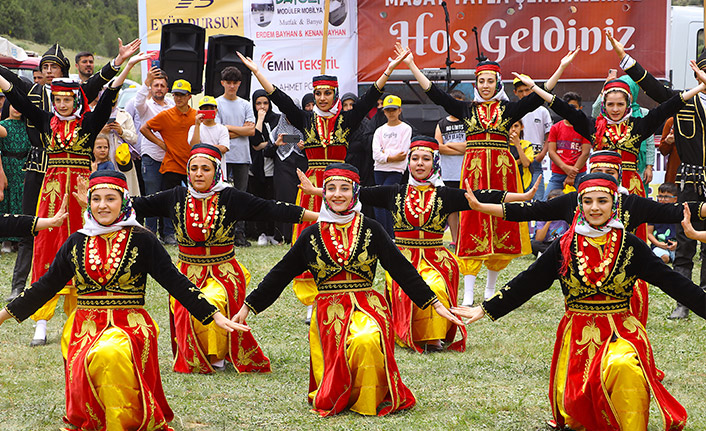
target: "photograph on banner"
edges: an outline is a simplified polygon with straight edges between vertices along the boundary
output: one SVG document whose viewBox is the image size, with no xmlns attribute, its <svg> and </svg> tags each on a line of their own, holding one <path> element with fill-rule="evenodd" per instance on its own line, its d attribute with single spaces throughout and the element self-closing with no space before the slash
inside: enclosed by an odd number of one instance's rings
<svg viewBox="0 0 706 431">
<path fill-rule="evenodd" d="M 163 25 L 173 23 L 185 23 L 194 24 L 206 29 L 206 37 L 219 34 L 243 36 L 245 24 L 243 1 L 239 0 L 226 1 L 204 0 L 139 0 L 140 22 L 140 34 L 146 37 L 147 45 L 159 45 Z"/>
<path fill-rule="evenodd" d="M 248 27 L 251 39 L 258 40 L 321 38 L 323 34 L 323 21 L 325 0 L 244 0 L 244 9 L 249 17 Z M 350 38 L 354 32 L 356 0 L 330 0 L 329 21 L 328 33 L 330 38 Z"/>
<path fill-rule="evenodd" d="M 511 71 L 526 73 L 537 79 L 547 79 L 566 52 L 580 47 L 584 60 L 590 55 L 590 61 L 576 61 L 564 74 L 563 79 L 605 80 L 606 64 L 616 64 L 616 57 L 603 31 L 609 29 L 633 57 L 639 58 L 642 65 L 658 78 L 666 78 L 667 44 L 670 0 L 620 1 L 604 0 L 569 4 L 529 0 L 525 1 L 507 1 L 501 5 L 484 2 L 448 2 L 449 26 L 452 68 L 473 69 L 478 61 L 473 27 L 477 28 L 480 50 L 491 60 L 500 62 L 505 73 L 503 79 L 512 80 Z M 426 2 L 407 0 L 358 0 L 359 74 L 360 82 L 370 82 L 376 79 L 383 71 L 392 46 L 397 42 L 410 48 L 419 68 L 444 68 L 447 48 L 447 36 L 445 24 L 445 12 L 440 2 Z"/>
<path fill-rule="evenodd" d="M 313 91 L 312 78 L 320 74 L 321 56 L 321 43 L 316 41 L 286 40 L 281 39 L 276 41 L 256 41 L 253 59 L 268 80 L 294 99 L 300 101 L 304 95 Z M 339 94 L 350 92 L 357 94 L 356 55 L 357 51 L 355 37 L 346 39 L 332 39 L 328 41 L 328 54 L 326 60 L 326 74 L 337 75 L 339 84 Z M 257 80 L 253 78 L 251 91 L 261 88 Z"/>
</svg>

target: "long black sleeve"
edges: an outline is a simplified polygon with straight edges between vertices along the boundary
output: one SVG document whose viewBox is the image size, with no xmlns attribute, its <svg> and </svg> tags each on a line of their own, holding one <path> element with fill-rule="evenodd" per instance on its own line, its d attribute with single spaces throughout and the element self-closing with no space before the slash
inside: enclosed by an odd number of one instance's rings
<svg viewBox="0 0 706 431">
<path fill-rule="evenodd" d="M 148 196 L 138 197 L 133 197 L 133 207 L 139 217 L 171 217 L 171 211 L 174 207 L 177 201 L 177 194 L 176 190 L 178 187 L 172 189 L 159 192 Z"/>
<path fill-rule="evenodd" d="M 464 189 L 460 189 L 445 187 L 438 189 L 438 193 L 443 197 L 444 201 L 443 212 L 448 214 L 460 211 L 472 210 L 469 206 L 468 201 L 465 196 L 466 192 Z M 499 204 L 503 202 L 508 192 L 505 191 L 489 189 L 487 190 L 474 190 L 473 193 L 476 198 L 480 203 Z"/>
<path fill-rule="evenodd" d="M 36 235 L 34 232 L 38 218 L 34 216 L 27 215 L 5 214 L 0 215 L 0 237 L 19 237 L 32 236 Z"/>
<path fill-rule="evenodd" d="M 227 207 L 229 211 L 234 211 L 236 220 L 251 220 L 255 221 L 264 220 L 271 220 L 292 223 L 301 223 L 304 212 L 304 208 L 288 203 L 271 200 L 263 199 L 246 192 L 241 191 L 234 188 L 230 187 L 220 192 L 220 198 Z"/>
<path fill-rule="evenodd" d="M 89 102 L 94 100 L 99 95 L 100 91 L 109 81 L 115 77 L 120 69 L 120 67 L 114 68 L 111 66 L 112 60 L 103 66 L 99 72 L 93 75 L 84 83 L 81 86 Z"/>
<path fill-rule="evenodd" d="M 271 100 L 286 117 L 290 124 L 299 130 L 303 133 L 306 125 L 306 119 L 308 115 L 313 115 L 296 106 L 293 100 L 285 93 L 278 88 L 275 88 L 275 91 L 271 94 L 269 96 Z"/>
<path fill-rule="evenodd" d="M 27 119 L 37 130 L 46 132 L 52 114 L 43 110 L 31 103 L 28 97 L 17 87 L 13 86 L 10 90 L 4 92 L 11 105 L 19 112 L 24 115 Z"/>
<path fill-rule="evenodd" d="M 263 279 L 261 283 L 246 297 L 244 302 L 254 314 L 259 314 L 273 304 L 290 282 L 296 277 L 308 269 L 306 257 L 307 253 L 307 243 L 306 239 L 314 229 L 318 229 L 318 224 L 315 224 L 305 229 L 300 236 L 300 240 L 295 242 L 288 252 L 284 256 L 268 273 Z"/>
<path fill-rule="evenodd" d="M 59 250 L 53 262 L 45 274 L 22 293 L 5 307 L 11 315 L 19 322 L 23 321 L 33 314 L 65 286 L 75 274 L 75 269 L 71 261 L 70 256 L 77 246 L 78 242 L 85 238 L 84 234 L 74 233 L 67 240 Z"/>
<path fill-rule="evenodd" d="M 426 92 L 428 97 L 436 104 L 443 107 L 448 114 L 460 119 L 468 117 L 469 107 L 468 102 L 457 100 L 445 92 L 440 89 L 433 82 L 430 87 Z"/>
<path fill-rule="evenodd" d="M 417 270 L 404 256 L 386 233 L 380 224 L 373 220 L 368 220 L 369 225 L 372 230 L 372 236 L 376 243 L 376 251 L 381 264 L 388 272 L 393 280 L 397 282 L 408 297 L 420 308 L 424 309 L 437 299 L 436 295 L 429 287 L 422 278 Z"/>
<path fill-rule="evenodd" d="M 547 201 L 519 202 L 503 203 L 504 220 L 520 222 L 535 220 L 538 221 L 544 221 L 563 220 L 570 224 L 573 220 L 574 215 L 578 205 L 577 192 L 571 192 Z"/>
<path fill-rule="evenodd" d="M 581 110 L 577 110 L 562 99 L 554 96 L 552 101 L 549 105 L 552 110 L 558 115 L 567 120 L 573 127 L 575 131 L 588 140 L 593 143 L 595 132 L 595 121 L 589 117 Z"/>
<path fill-rule="evenodd" d="M 632 261 L 637 267 L 636 275 L 641 279 L 656 286 L 680 303 L 686 306 L 699 316 L 706 319 L 706 292 L 690 280 L 673 270 L 657 257 L 647 245 L 636 237 L 631 235 L 631 239 L 630 244 L 634 247 L 635 255 Z"/>
<path fill-rule="evenodd" d="M 377 88 L 376 84 L 372 84 L 363 95 L 355 104 L 352 110 L 341 114 L 345 116 L 346 122 L 346 126 L 352 130 L 356 130 L 369 111 L 376 105 L 377 101 L 382 95 L 382 91 Z"/>
<path fill-rule="evenodd" d="M 673 116 L 684 107 L 685 103 L 680 92 L 651 110 L 644 118 L 633 118 L 635 133 L 640 135 L 640 141 L 654 134 L 657 129 L 662 127 L 662 126 L 667 119 Z"/>
<path fill-rule="evenodd" d="M 360 192 L 360 196 L 359 198 L 362 204 L 369 205 L 390 210 L 394 210 L 395 206 L 395 196 L 401 191 L 402 187 L 407 187 L 402 185 L 383 185 L 381 186 L 361 187 Z"/>
<path fill-rule="evenodd" d="M 681 92 L 668 88 L 661 83 L 652 75 L 648 72 L 637 62 L 625 71 L 641 88 L 647 95 L 658 103 L 662 103 Z"/>
<path fill-rule="evenodd" d="M 549 289 L 557 277 L 561 260 L 560 241 L 554 241 L 549 247 L 529 268 L 518 275 L 491 298 L 483 302 L 481 306 L 491 320 L 495 320 L 502 317 L 528 301 L 532 296 Z"/>
<path fill-rule="evenodd" d="M 146 232 L 142 234 L 149 243 L 149 251 L 148 257 L 151 261 L 149 273 L 164 289 L 188 310 L 191 315 L 204 324 L 210 323 L 214 314 L 218 311 L 203 295 L 201 291 L 184 275 L 176 269 L 167 252 L 156 237 L 150 233 Z"/>
<path fill-rule="evenodd" d="M 644 223 L 680 223 L 683 218 L 683 204 L 679 203 L 660 203 L 648 198 L 644 198 L 637 195 L 631 194 L 622 196 L 622 209 L 624 213 L 629 213 L 628 223 L 626 229 L 632 232 L 640 225 Z M 703 221 L 700 214 L 702 202 L 687 202 L 691 212 L 691 222 Z"/>
<path fill-rule="evenodd" d="M 107 87 L 101 96 L 93 111 L 86 113 L 83 122 L 82 126 L 89 130 L 92 135 L 96 136 L 105 125 L 110 117 L 113 107 L 117 101 L 118 95 L 120 89 L 118 88 Z M 91 147 L 95 138 L 90 140 Z"/>
</svg>

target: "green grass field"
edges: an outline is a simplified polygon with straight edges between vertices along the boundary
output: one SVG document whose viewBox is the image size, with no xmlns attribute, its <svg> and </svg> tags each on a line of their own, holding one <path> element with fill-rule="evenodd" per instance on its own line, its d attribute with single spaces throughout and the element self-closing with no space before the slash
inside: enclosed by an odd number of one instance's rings
<svg viewBox="0 0 706 431">
<path fill-rule="evenodd" d="M 551 414 L 547 396 L 550 360 L 556 327 L 563 312 L 563 299 L 557 284 L 549 291 L 537 296 L 518 310 L 495 323 L 485 319 L 469 327 L 468 349 L 462 354 L 449 352 L 422 356 L 397 347 L 396 358 L 404 381 L 417 397 L 417 405 L 411 410 L 382 418 L 346 413 L 330 418 L 320 418 L 310 411 L 306 400 L 309 367 L 307 329 L 303 321 L 305 310 L 288 288 L 274 306 L 250 320 L 256 338 L 272 362 L 273 374 L 238 375 L 231 366 L 224 372 L 209 376 L 177 374 L 171 371 L 171 351 L 168 341 L 167 293 L 151 280 L 148 289 L 147 308 L 162 330 L 159 339 L 160 363 L 165 392 L 176 417 L 171 425 L 177 430 L 299 430 L 316 429 L 339 430 L 465 429 L 476 430 L 543 430 Z M 1 430 L 54 430 L 61 426 L 64 412 L 64 377 L 59 338 L 65 315 L 59 314 L 49 322 L 49 345 L 38 348 L 27 347 L 34 331 L 31 322 L 6 322 L 0 330 L 0 425 Z M 666 320 L 674 302 L 656 288 L 651 288 L 650 318 L 648 327 L 658 366 L 666 372 L 665 386 L 686 408 L 690 415 L 687 430 L 706 430 L 706 372 L 703 365 L 706 358 L 706 323 L 698 317 L 676 322 Z M 284 246 L 254 247 L 237 250 L 237 257 L 252 273 L 251 286 L 255 286 L 286 251 Z M 8 293 L 15 254 L 3 254 L 0 258 L 0 276 L 5 282 L 2 297 Z M 529 256 L 515 260 L 501 275 L 499 285 L 531 264 L 533 258 Z M 653 402 L 649 431 L 662 429 L 661 420 Z M 482 271 L 478 284 L 476 300 L 480 300 L 485 279 Z M 376 288 L 382 289 L 382 273 L 378 273 Z"/>
</svg>

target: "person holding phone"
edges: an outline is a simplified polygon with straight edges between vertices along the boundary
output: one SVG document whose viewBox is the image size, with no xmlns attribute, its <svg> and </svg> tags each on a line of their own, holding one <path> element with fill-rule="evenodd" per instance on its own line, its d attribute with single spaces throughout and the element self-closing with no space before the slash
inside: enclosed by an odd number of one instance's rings
<svg viewBox="0 0 706 431">
<path fill-rule="evenodd" d="M 676 245 L 676 233 L 677 223 L 655 223 L 647 225 L 647 233 L 650 244 L 651 243 L 653 252 L 666 263 L 670 263 L 674 262 Z M 677 197 L 678 189 L 676 184 L 665 182 L 659 186 L 657 198 L 660 203 L 669 203 L 673 204 L 677 202 Z"/>
<path fill-rule="evenodd" d="M 211 96 L 206 96 L 199 101 L 199 109 L 195 118 L 194 125 L 189 128 L 188 135 L 188 140 L 192 148 L 199 143 L 209 144 L 218 148 L 222 155 L 228 152 L 230 148 L 230 141 L 227 127 L 215 121 L 218 110 L 218 103 L 216 99 Z M 225 159 L 221 159 L 223 178 L 224 180 L 226 170 Z"/>
</svg>

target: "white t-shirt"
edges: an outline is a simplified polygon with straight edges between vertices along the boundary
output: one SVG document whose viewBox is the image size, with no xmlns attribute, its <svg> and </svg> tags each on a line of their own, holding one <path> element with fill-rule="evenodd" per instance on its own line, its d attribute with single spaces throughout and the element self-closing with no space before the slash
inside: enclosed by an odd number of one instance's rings
<svg viewBox="0 0 706 431">
<path fill-rule="evenodd" d="M 545 136 L 550 130 L 553 124 L 551 116 L 548 110 L 545 107 L 542 106 L 524 116 L 521 121 L 524 127 L 524 139 L 531 142 L 536 156 L 541 151 L 545 141 Z"/>
<path fill-rule="evenodd" d="M 465 125 L 463 120 L 451 121 L 446 117 L 438 121 L 438 126 L 442 134 L 444 144 L 461 142 L 466 143 Z M 445 181 L 460 181 L 464 155 L 457 154 L 451 155 L 440 154 L 440 162 L 442 179 Z"/>
<path fill-rule="evenodd" d="M 219 124 L 241 127 L 247 122 L 255 123 L 255 118 L 251 103 L 241 98 L 232 101 L 227 99 L 222 95 L 217 98 L 218 106 L 218 110 L 216 120 Z M 235 138 L 230 139 L 231 144 L 230 149 L 224 158 L 227 163 L 248 164 L 252 164 L 250 153 L 249 137 L 245 136 L 240 136 Z"/>
<path fill-rule="evenodd" d="M 411 126 L 403 122 L 395 126 L 382 125 L 375 131 L 372 146 L 372 152 L 374 163 L 374 170 L 379 171 L 404 173 L 408 163 L 406 158 L 397 162 L 388 162 L 386 157 L 398 154 L 401 152 L 408 153 L 410 146 L 412 134 L 412 130 Z"/>
<path fill-rule="evenodd" d="M 200 143 L 223 146 L 230 149 L 231 142 L 228 130 L 223 124 L 215 124 L 211 126 L 208 126 L 202 123 L 200 126 L 199 133 Z M 225 180 L 226 165 L 225 155 L 221 161 L 221 165 L 223 177 Z M 192 124 L 188 132 L 188 140 L 190 144 L 194 133 L 195 128 Z M 231 151 L 229 150 L 226 155 Z"/>
</svg>

